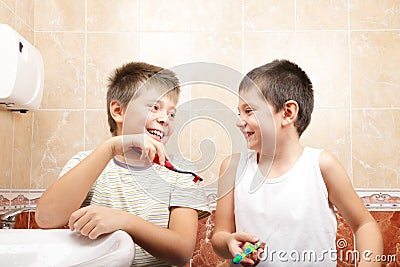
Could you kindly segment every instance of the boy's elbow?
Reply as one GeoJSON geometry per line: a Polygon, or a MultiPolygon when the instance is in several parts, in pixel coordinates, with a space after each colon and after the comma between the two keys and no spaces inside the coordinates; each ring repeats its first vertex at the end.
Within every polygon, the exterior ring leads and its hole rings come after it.
{"type": "Polygon", "coordinates": [[[35,221],[37,225],[41,228],[52,228],[51,221],[49,218],[49,216],[44,214],[40,210],[36,210],[35,215],[35,221]]]}
{"type": "Polygon", "coordinates": [[[174,256],[170,257],[170,261],[169,263],[175,266],[184,266],[189,263],[193,255],[194,249],[194,243],[193,246],[186,244],[182,244],[181,249],[177,250],[175,254],[169,254],[174,256]]]}
{"type": "Polygon", "coordinates": [[[38,208],[35,213],[35,221],[37,225],[41,228],[48,229],[52,228],[56,228],[60,227],[54,219],[54,216],[53,216],[38,208]]]}
{"type": "Polygon", "coordinates": [[[190,261],[191,257],[181,257],[183,258],[178,258],[174,259],[174,262],[172,264],[175,266],[185,266],[190,261]]]}

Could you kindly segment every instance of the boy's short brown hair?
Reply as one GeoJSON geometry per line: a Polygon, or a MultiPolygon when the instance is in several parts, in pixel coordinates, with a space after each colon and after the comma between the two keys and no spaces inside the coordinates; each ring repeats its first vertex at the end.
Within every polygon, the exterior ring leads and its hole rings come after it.
{"type": "Polygon", "coordinates": [[[299,107],[298,116],[294,124],[300,137],[311,121],[311,116],[314,106],[313,86],[307,74],[297,65],[287,60],[275,60],[270,63],[258,67],[250,71],[241,82],[239,88],[239,92],[247,90],[254,87],[254,83],[264,96],[267,101],[274,107],[275,113],[283,109],[286,102],[290,100],[296,101],[299,107]]]}
{"type": "Polygon", "coordinates": [[[122,108],[126,109],[131,100],[139,95],[139,89],[144,88],[143,86],[148,80],[151,84],[155,84],[159,88],[165,88],[165,90],[177,103],[180,92],[179,80],[173,72],[169,70],[143,62],[130,62],[116,69],[113,74],[109,77],[109,81],[107,95],[107,105],[108,121],[111,133],[115,137],[117,129],[116,124],[110,112],[110,105],[111,101],[115,100],[119,102],[122,108]]]}

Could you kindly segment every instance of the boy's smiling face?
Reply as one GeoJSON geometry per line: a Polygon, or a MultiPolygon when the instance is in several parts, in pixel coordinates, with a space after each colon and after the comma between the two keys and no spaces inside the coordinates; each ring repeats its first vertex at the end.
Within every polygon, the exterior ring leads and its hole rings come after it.
{"type": "Polygon", "coordinates": [[[272,144],[274,144],[275,136],[275,122],[274,117],[276,113],[272,112],[273,108],[268,103],[263,96],[257,89],[251,88],[240,93],[239,101],[238,103],[239,119],[237,125],[244,135],[247,141],[248,148],[255,151],[260,152],[272,144]]]}
{"type": "Polygon", "coordinates": [[[176,100],[172,94],[165,94],[166,90],[155,88],[148,88],[150,89],[143,90],[134,98],[132,100],[127,108],[124,120],[124,134],[139,134],[144,133],[148,135],[159,142],[166,143],[173,131],[173,123],[176,111],[176,100]]]}

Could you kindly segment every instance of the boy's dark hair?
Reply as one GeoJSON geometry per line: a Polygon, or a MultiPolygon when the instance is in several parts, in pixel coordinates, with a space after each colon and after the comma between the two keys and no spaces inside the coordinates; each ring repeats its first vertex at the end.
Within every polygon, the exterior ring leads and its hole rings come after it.
{"type": "Polygon", "coordinates": [[[269,63],[251,70],[241,82],[239,86],[239,92],[247,90],[256,85],[269,103],[273,106],[276,112],[277,112],[283,109],[286,102],[290,100],[293,100],[297,102],[299,107],[298,116],[294,124],[300,137],[311,121],[311,116],[314,106],[314,100],[312,84],[307,74],[297,65],[287,60],[275,60],[269,63]]]}
{"type": "Polygon", "coordinates": [[[115,70],[108,80],[109,81],[107,95],[107,105],[108,121],[112,135],[115,136],[117,128],[115,122],[110,113],[110,105],[111,101],[115,100],[119,102],[123,109],[126,109],[130,101],[139,94],[139,88],[144,88],[143,85],[148,81],[159,88],[164,88],[173,99],[177,102],[180,92],[179,80],[173,72],[164,68],[141,62],[132,62],[123,65],[115,70]]]}

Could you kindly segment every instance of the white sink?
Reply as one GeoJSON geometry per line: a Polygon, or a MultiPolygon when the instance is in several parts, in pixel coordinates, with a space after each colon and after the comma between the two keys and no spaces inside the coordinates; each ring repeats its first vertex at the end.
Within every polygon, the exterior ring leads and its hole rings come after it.
{"type": "Polygon", "coordinates": [[[31,266],[50,266],[54,267],[77,266],[93,267],[106,266],[130,266],[133,260],[135,252],[132,238],[125,232],[119,231],[109,234],[103,235],[96,239],[92,240],[68,229],[52,229],[48,230],[36,229],[4,229],[0,231],[0,258],[1,266],[20,266],[24,267],[31,266]]]}

